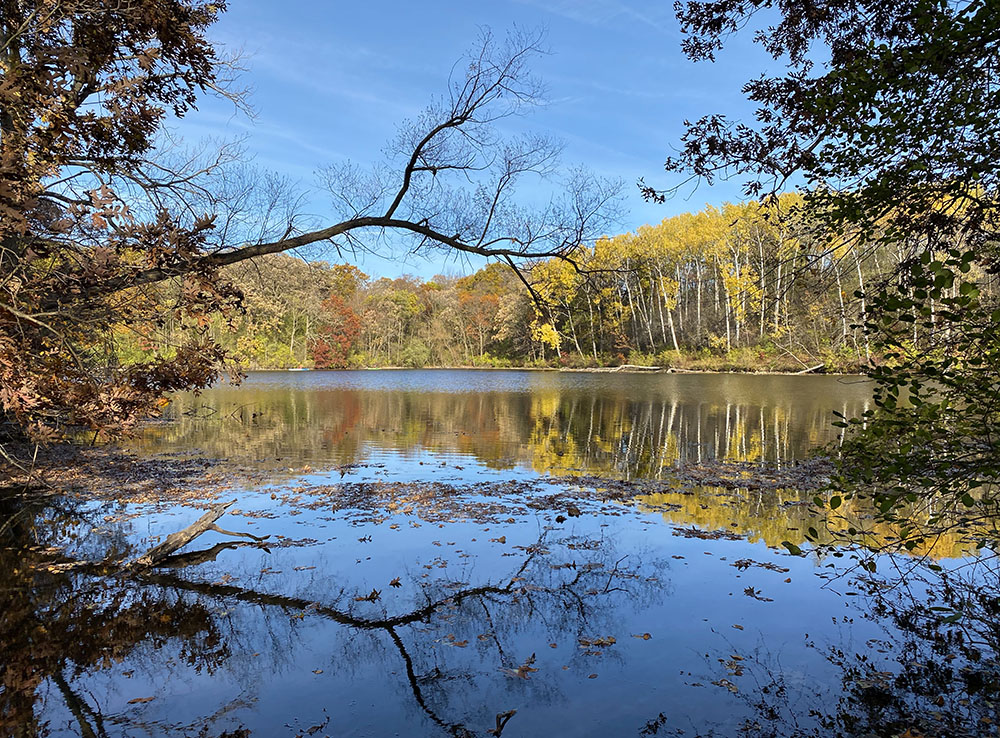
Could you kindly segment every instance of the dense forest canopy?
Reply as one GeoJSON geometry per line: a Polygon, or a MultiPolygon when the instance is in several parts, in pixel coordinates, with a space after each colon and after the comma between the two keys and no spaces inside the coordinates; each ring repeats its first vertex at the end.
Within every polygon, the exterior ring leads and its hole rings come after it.
{"type": "MultiPolygon", "coordinates": [[[[492,264],[468,276],[389,279],[366,275],[353,266],[310,262],[278,254],[228,269],[227,276],[245,295],[247,312],[229,328],[217,319],[211,326],[215,340],[246,368],[411,366],[599,366],[627,362],[661,366],[800,370],[822,364],[827,371],[857,369],[882,360],[862,325],[866,301],[854,294],[889,280],[906,257],[896,247],[862,252],[855,239],[841,238],[832,247],[800,212],[802,196],[786,193],[771,206],[732,204],[673,217],[630,233],[599,239],[593,247],[579,250],[572,263],[559,259],[536,261],[524,270],[529,287],[507,265],[492,264]]],[[[168,323],[164,332],[151,325],[118,333],[119,351],[131,361],[146,360],[181,343],[180,323],[168,323]]],[[[906,334],[916,347],[932,345],[933,331],[914,322],[906,334]]],[[[996,291],[991,274],[977,275],[984,291],[996,291]]]]}

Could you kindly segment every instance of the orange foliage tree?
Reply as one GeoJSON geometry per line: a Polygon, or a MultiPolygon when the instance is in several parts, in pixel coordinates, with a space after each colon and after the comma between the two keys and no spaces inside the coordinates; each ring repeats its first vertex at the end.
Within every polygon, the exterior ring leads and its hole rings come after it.
{"type": "Polygon", "coordinates": [[[311,353],[317,369],[340,369],[348,367],[348,358],[361,332],[361,321],[353,309],[339,295],[330,295],[322,304],[325,320],[318,331],[318,337],[312,342],[311,353]]]}

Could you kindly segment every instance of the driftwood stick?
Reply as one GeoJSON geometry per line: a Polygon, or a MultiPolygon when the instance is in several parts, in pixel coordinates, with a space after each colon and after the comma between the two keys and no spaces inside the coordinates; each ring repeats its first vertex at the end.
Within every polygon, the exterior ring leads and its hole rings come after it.
{"type": "Polygon", "coordinates": [[[155,565],[205,532],[214,528],[215,521],[225,513],[227,509],[235,503],[235,499],[229,502],[213,505],[205,514],[192,524],[180,531],[171,534],[162,542],[129,564],[129,568],[148,568],[155,565]]]}
{"type": "Polygon", "coordinates": [[[801,371],[795,372],[796,375],[799,375],[811,373],[823,368],[826,365],[821,363],[815,366],[807,368],[801,371]]]}

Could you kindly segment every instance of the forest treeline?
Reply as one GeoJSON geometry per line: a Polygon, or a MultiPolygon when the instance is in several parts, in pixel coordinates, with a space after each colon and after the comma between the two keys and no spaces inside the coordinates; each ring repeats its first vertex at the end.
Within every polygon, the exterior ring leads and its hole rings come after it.
{"type": "MultiPolygon", "coordinates": [[[[830,371],[855,369],[874,358],[861,324],[865,306],[863,295],[895,275],[905,252],[860,251],[850,233],[835,239],[818,237],[801,211],[801,197],[788,193],[767,207],[752,202],[705,208],[599,241],[578,251],[573,261],[554,259],[534,262],[518,274],[505,264],[493,263],[468,276],[438,276],[426,281],[414,277],[372,278],[353,265],[312,262],[281,253],[229,267],[226,276],[245,293],[244,310],[204,326],[243,368],[424,366],[606,366],[624,363],[709,369],[796,370],[821,364],[830,371]]],[[[118,352],[126,361],[143,359],[181,344],[182,319],[169,310],[171,286],[163,287],[164,309],[160,323],[140,331],[121,329],[118,352]]],[[[912,341],[921,341],[915,322],[912,341]]]]}

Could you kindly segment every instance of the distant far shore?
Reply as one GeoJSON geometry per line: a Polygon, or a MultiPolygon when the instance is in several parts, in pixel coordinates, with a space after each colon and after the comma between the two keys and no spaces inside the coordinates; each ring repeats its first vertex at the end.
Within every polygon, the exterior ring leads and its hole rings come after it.
{"type": "Polygon", "coordinates": [[[427,366],[423,367],[403,366],[387,366],[332,368],[294,367],[255,367],[243,369],[247,372],[271,372],[338,371],[411,371],[418,370],[437,371],[454,370],[477,371],[519,371],[542,372],[583,373],[674,374],[743,374],[784,376],[807,375],[843,376],[864,374],[860,367],[834,370],[829,370],[820,364],[800,370],[757,368],[703,368],[691,369],[676,367],[665,367],[634,365],[625,365],[606,367],[507,366],[482,366],[456,365],[454,366],[427,366]]]}

